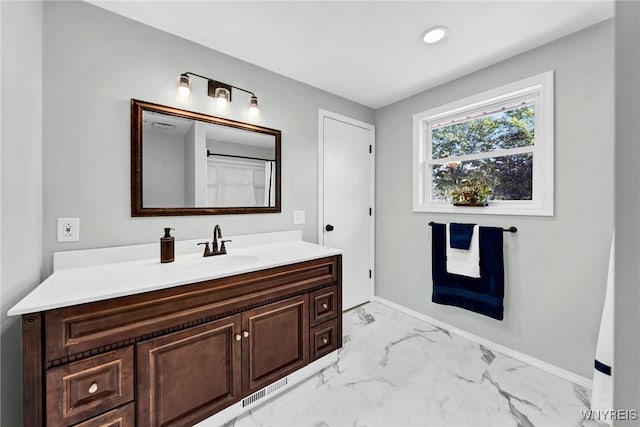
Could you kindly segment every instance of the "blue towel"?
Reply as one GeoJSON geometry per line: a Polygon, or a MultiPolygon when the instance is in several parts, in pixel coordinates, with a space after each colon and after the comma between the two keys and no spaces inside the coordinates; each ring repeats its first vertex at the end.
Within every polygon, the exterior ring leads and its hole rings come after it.
{"type": "Polygon", "coordinates": [[[503,228],[487,227],[479,227],[480,263],[480,278],[472,278],[448,274],[446,268],[446,224],[432,224],[432,268],[433,288],[432,301],[436,303],[455,306],[473,311],[503,321],[504,275],[503,244],[503,228]]]}
{"type": "Polygon", "coordinates": [[[457,249],[469,250],[475,224],[450,223],[450,247],[457,249]]]}

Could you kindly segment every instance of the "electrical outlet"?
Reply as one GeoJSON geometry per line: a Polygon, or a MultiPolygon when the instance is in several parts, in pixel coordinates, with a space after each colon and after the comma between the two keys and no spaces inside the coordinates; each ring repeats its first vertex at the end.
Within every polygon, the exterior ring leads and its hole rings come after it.
{"type": "Polygon", "coordinates": [[[293,213],[293,223],[294,225],[305,224],[305,211],[303,210],[294,210],[293,213]]]}
{"type": "Polygon", "coordinates": [[[79,241],[79,218],[58,218],[57,237],[57,242],[68,242],[79,241]]]}

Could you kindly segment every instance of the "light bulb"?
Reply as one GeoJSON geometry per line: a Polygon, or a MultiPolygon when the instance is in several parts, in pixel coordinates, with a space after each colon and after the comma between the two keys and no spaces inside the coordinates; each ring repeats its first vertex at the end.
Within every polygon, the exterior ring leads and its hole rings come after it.
{"type": "Polygon", "coordinates": [[[214,97],[216,101],[216,110],[221,113],[226,113],[229,111],[230,97],[230,93],[228,89],[219,87],[215,89],[214,97]]]}
{"type": "Polygon", "coordinates": [[[190,80],[187,74],[180,74],[178,81],[178,98],[181,100],[187,100],[191,92],[191,85],[190,80]]]}
{"type": "Polygon", "coordinates": [[[253,96],[252,96],[250,100],[249,109],[248,113],[249,119],[254,120],[259,118],[260,114],[260,110],[258,106],[258,101],[257,97],[253,96]]]}
{"type": "Polygon", "coordinates": [[[184,86],[180,86],[178,90],[179,96],[182,97],[188,97],[191,91],[190,92],[190,88],[184,86]]]}
{"type": "Polygon", "coordinates": [[[217,98],[216,101],[216,109],[222,112],[226,112],[228,108],[228,103],[226,99],[224,98],[217,98]]]}

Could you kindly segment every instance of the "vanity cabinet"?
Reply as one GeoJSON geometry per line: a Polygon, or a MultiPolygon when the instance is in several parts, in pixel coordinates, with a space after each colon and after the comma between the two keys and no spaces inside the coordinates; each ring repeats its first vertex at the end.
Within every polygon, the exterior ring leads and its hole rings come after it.
{"type": "Polygon", "coordinates": [[[244,399],[252,399],[267,387],[300,369],[312,361],[341,347],[341,254],[323,258],[145,293],[23,315],[24,426],[108,426],[113,427],[190,426],[244,399]]]}

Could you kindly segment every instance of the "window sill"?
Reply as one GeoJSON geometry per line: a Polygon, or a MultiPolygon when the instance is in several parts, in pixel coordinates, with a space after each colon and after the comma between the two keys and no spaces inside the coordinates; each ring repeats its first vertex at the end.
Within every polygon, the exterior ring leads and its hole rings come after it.
{"type": "Polygon", "coordinates": [[[506,215],[529,216],[553,216],[553,209],[534,204],[534,202],[509,202],[491,201],[488,206],[483,207],[461,206],[454,206],[447,202],[433,202],[413,207],[413,212],[438,213],[463,214],[486,215],[506,215]]]}

